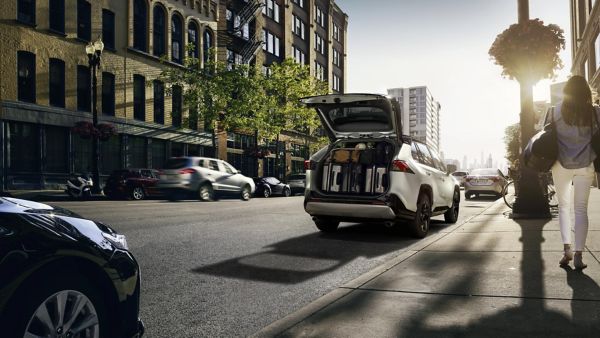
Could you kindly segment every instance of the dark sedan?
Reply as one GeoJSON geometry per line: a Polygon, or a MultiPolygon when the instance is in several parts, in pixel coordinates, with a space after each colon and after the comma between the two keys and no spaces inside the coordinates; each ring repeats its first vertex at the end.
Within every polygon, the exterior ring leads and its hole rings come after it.
{"type": "Polygon", "coordinates": [[[255,196],[261,196],[266,198],[274,195],[281,195],[287,197],[291,196],[291,190],[289,185],[281,182],[277,178],[273,177],[261,177],[257,178],[253,178],[256,186],[255,196]]]}
{"type": "Polygon", "coordinates": [[[34,202],[10,198],[0,198],[0,325],[2,337],[141,337],[145,328],[139,318],[140,276],[138,264],[128,249],[126,240],[107,225],[85,219],[69,211],[34,202]]]}
{"type": "Polygon", "coordinates": [[[117,198],[130,198],[136,200],[142,200],[149,196],[156,196],[160,195],[156,187],[159,180],[159,175],[157,170],[149,169],[124,169],[113,171],[109,177],[104,188],[104,193],[107,197],[112,199],[117,198]]]}

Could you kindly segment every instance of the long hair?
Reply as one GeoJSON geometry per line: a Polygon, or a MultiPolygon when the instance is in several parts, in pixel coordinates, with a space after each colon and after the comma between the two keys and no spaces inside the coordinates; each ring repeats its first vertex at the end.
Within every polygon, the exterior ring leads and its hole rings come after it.
{"type": "Polygon", "coordinates": [[[573,126],[582,126],[591,125],[592,121],[592,117],[595,112],[595,110],[592,104],[592,94],[589,86],[585,78],[574,74],[567,82],[563,90],[564,95],[561,110],[562,116],[567,124],[573,126]]]}

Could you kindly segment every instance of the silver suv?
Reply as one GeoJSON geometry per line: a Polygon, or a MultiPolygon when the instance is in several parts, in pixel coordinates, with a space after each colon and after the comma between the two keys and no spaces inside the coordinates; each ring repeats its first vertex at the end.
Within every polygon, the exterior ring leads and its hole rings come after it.
{"type": "Polygon", "coordinates": [[[447,223],[455,223],[458,217],[460,198],[459,184],[449,172],[437,153],[424,144],[401,134],[400,106],[396,101],[384,96],[372,94],[334,94],[301,99],[307,106],[315,108],[330,139],[330,144],[313,155],[306,164],[306,186],[304,208],[311,215],[318,229],[322,231],[335,231],[341,221],[360,222],[380,221],[391,227],[409,227],[415,237],[423,238],[428,233],[431,216],[443,214],[447,223]]]}
{"type": "Polygon", "coordinates": [[[160,179],[157,185],[158,189],[171,199],[175,199],[181,192],[194,194],[200,201],[209,201],[214,199],[217,195],[230,194],[238,195],[243,200],[249,200],[252,194],[255,190],[255,185],[252,179],[245,176],[228,163],[219,159],[198,157],[178,157],[168,159],[165,168],[160,173],[160,179]]]}

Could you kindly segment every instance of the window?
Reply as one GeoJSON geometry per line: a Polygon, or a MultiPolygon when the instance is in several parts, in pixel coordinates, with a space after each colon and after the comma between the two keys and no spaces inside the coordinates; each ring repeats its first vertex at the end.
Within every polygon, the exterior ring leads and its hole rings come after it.
{"type": "Polygon", "coordinates": [[[143,168],[147,167],[147,161],[146,138],[142,137],[137,137],[129,135],[127,138],[128,153],[127,154],[128,156],[127,167],[134,168],[143,168]]]}
{"type": "Polygon", "coordinates": [[[317,22],[321,27],[325,28],[325,16],[322,10],[316,5],[315,6],[315,22],[317,22]]]}
{"type": "Polygon", "coordinates": [[[164,124],[164,82],[157,80],[153,80],[153,88],[154,96],[153,94],[154,102],[154,123],[164,124]]]}
{"type": "Polygon", "coordinates": [[[166,154],[166,141],[157,139],[152,139],[151,147],[152,155],[152,168],[156,169],[160,169],[165,167],[167,155],[166,154]]]}
{"type": "Polygon", "coordinates": [[[323,38],[317,33],[315,31],[315,49],[320,53],[324,55],[325,55],[325,51],[324,42],[323,38]]]}
{"type": "Polygon", "coordinates": [[[203,58],[205,63],[209,61],[208,60],[210,56],[210,51],[213,47],[213,35],[211,30],[207,28],[204,32],[203,41],[203,54],[204,52],[203,58]]]}
{"type": "Polygon", "coordinates": [[[153,54],[160,57],[165,54],[166,50],[166,16],[164,8],[160,5],[155,5],[153,12],[154,25],[153,23],[153,54]]]}
{"type": "Polygon", "coordinates": [[[107,72],[102,72],[102,114],[110,116],[115,116],[115,75],[111,73],[107,72]]]}
{"type": "Polygon", "coordinates": [[[340,30],[339,26],[335,23],[333,23],[333,39],[337,41],[340,41],[340,30]]]}
{"type": "Polygon", "coordinates": [[[50,30],[64,34],[65,30],[65,7],[64,0],[49,0],[49,26],[50,30]]]}
{"type": "Polygon", "coordinates": [[[238,54],[233,51],[229,49],[227,49],[227,57],[228,69],[232,69],[234,65],[243,63],[243,59],[242,55],[238,54]]]}
{"type": "Polygon", "coordinates": [[[189,110],[188,127],[189,129],[194,130],[198,130],[199,125],[198,122],[198,110],[195,108],[190,108],[189,110]]]}
{"type": "Polygon", "coordinates": [[[274,35],[270,32],[266,30],[263,30],[263,49],[267,51],[267,52],[279,57],[280,55],[280,41],[278,37],[274,35]]]}
{"type": "Polygon", "coordinates": [[[269,66],[265,65],[262,66],[262,71],[264,75],[268,77],[269,76],[272,74],[272,71],[269,66]]]}
{"type": "Polygon", "coordinates": [[[266,0],[265,5],[262,10],[263,14],[272,19],[276,22],[280,22],[279,15],[280,8],[279,7],[275,0],[266,0]]]}
{"type": "Polygon", "coordinates": [[[172,50],[172,61],[181,64],[183,63],[183,23],[181,17],[176,14],[172,16],[171,34],[172,40],[171,38],[172,50]]]}
{"type": "Polygon", "coordinates": [[[65,64],[63,60],[51,58],[49,64],[49,104],[52,106],[65,108],[65,64]]]}
{"type": "Polygon", "coordinates": [[[420,143],[416,143],[418,149],[421,156],[421,163],[425,165],[429,166],[436,169],[436,165],[431,154],[428,149],[425,145],[420,143]]]}
{"type": "Polygon", "coordinates": [[[145,78],[142,76],[134,73],[134,119],[142,121],[145,121],[145,104],[146,100],[145,95],[145,78]]]}
{"type": "Polygon", "coordinates": [[[293,46],[293,57],[295,61],[296,62],[300,64],[305,64],[305,53],[295,46],[293,46]]]}
{"type": "Polygon", "coordinates": [[[189,52],[189,56],[193,58],[198,59],[199,57],[199,47],[200,49],[199,42],[199,33],[198,27],[196,23],[192,21],[188,24],[188,44],[190,44],[193,46],[193,50],[189,52]]]}
{"type": "Polygon", "coordinates": [[[138,50],[142,51],[147,52],[147,41],[148,11],[147,2],[144,0],[134,0],[134,17],[133,30],[134,28],[133,36],[134,40],[133,43],[133,47],[138,50]]]}
{"type": "Polygon", "coordinates": [[[115,14],[111,11],[103,8],[102,13],[102,40],[106,48],[115,50],[115,14]]]}
{"type": "Polygon", "coordinates": [[[324,81],[325,79],[325,67],[321,64],[319,62],[315,61],[314,67],[315,65],[315,77],[319,80],[324,81]]]}
{"type": "Polygon", "coordinates": [[[88,1],[84,0],[78,0],[77,7],[77,37],[85,41],[91,41],[91,5],[88,1]]]}
{"type": "MultiPolygon", "coordinates": [[[[220,171],[219,170],[218,162],[215,160],[209,160],[208,163],[208,169],[216,171],[220,171]]],[[[205,162],[206,164],[206,161],[205,162]]]]}
{"type": "Polygon", "coordinates": [[[18,89],[18,100],[21,101],[35,103],[36,99],[36,56],[32,53],[24,51],[18,51],[17,55],[18,89]]]}
{"type": "Polygon", "coordinates": [[[176,127],[180,127],[182,122],[182,88],[179,86],[173,86],[172,91],[172,125],[176,127]]]}
{"type": "Polygon", "coordinates": [[[18,0],[17,5],[17,20],[23,23],[31,25],[35,25],[36,16],[35,14],[36,8],[36,4],[35,0],[18,0]]]}
{"type": "Polygon", "coordinates": [[[81,65],[77,65],[77,110],[89,112],[91,111],[91,100],[90,96],[91,92],[91,87],[90,72],[89,67],[81,65]]]}
{"type": "Polygon", "coordinates": [[[292,29],[294,34],[298,35],[301,39],[305,39],[305,23],[299,18],[295,15],[293,15],[293,24],[292,29]]]}
{"type": "Polygon", "coordinates": [[[64,173],[68,172],[67,163],[68,165],[68,129],[59,127],[49,126],[44,126],[45,148],[46,146],[44,161],[44,171],[55,173],[64,173]]]}
{"type": "Polygon", "coordinates": [[[302,8],[304,8],[304,1],[306,0],[292,0],[292,2],[302,8]]]}
{"type": "Polygon", "coordinates": [[[40,143],[39,134],[39,129],[38,125],[26,123],[8,122],[7,152],[7,164],[10,171],[14,171],[39,172],[39,147],[40,143]]]}
{"type": "Polygon", "coordinates": [[[340,90],[340,77],[335,74],[333,74],[332,89],[339,92],[340,90]]]}
{"type": "Polygon", "coordinates": [[[108,174],[115,170],[122,169],[121,162],[122,159],[121,154],[121,138],[117,135],[113,135],[108,140],[100,142],[100,171],[103,173],[108,174]]]}
{"type": "Polygon", "coordinates": [[[333,51],[333,64],[339,67],[340,67],[341,63],[341,61],[340,52],[338,51],[334,48],[333,51]]]}

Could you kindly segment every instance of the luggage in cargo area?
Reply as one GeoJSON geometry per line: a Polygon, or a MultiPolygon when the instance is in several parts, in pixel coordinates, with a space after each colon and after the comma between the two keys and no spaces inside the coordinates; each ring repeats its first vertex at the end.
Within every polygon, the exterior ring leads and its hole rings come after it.
{"type": "Polygon", "coordinates": [[[369,143],[357,142],[349,143],[333,149],[326,157],[322,167],[322,181],[321,190],[328,193],[378,195],[387,191],[389,184],[389,170],[390,164],[395,154],[395,148],[393,144],[389,142],[382,141],[369,143]]]}

